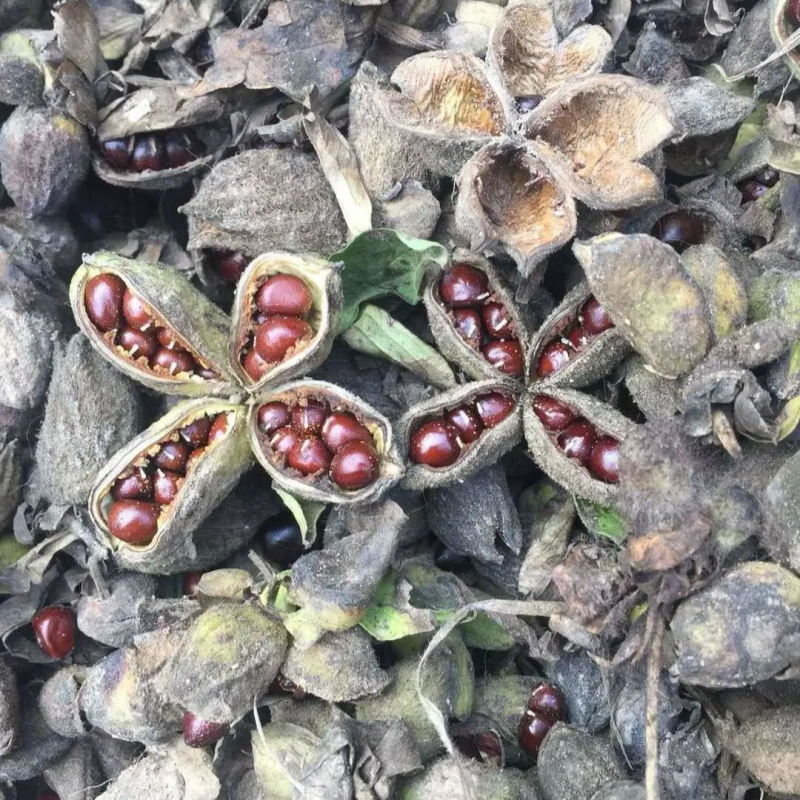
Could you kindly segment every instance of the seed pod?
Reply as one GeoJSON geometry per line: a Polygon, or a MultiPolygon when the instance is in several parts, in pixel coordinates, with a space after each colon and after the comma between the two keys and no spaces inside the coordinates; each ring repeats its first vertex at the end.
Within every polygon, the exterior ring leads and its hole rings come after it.
{"type": "Polygon", "coordinates": [[[403,473],[403,463],[398,453],[391,424],[384,416],[349,392],[325,381],[302,380],[280,386],[276,391],[261,394],[250,410],[249,433],[252,448],[258,460],[276,484],[298,496],[318,501],[334,503],[361,504],[375,501],[388,489],[399,481],[403,473]],[[324,400],[331,411],[344,410],[354,415],[369,431],[379,461],[376,478],[361,488],[351,490],[342,488],[333,480],[333,468],[323,472],[305,474],[291,467],[288,459],[273,446],[274,441],[261,432],[258,425],[258,408],[266,402],[281,402],[290,407],[302,407],[309,399],[324,400]]]}
{"type": "Polygon", "coordinates": [[[85,504],[97,473],[110,456],[132,438],[140,428],[140,399],[134,384],[108,364],[94,351],[84,336],[76,333],[63,352],[57,351],[48,399],[36,449],[39,487],[42,493],[52,504],[85,504]]]}
{"type": "Polygon", "coordinates": [[[460,386],[414,406],[394,424],[398,448],[407,465],[402,487],[408,489],[427,489],[446,486],[491,465],[518,443],[522,434],[522,414],[519,401],[518,389],[511,382],[499,380],[485,380],[460,386]],[[413,435],[425,421],[441,418],[446,411],[473,404],[479,399],[496,393],[515,403],[513,409],[493,426],[486,426],[477,439],[464,445],[455,461],[447,467],[433,467],[411,461],[410,456],[413,435]]]}
{"type": "Polygon", "coordinates": [[[534,797],[532,785],[524,772],[513,768],[500,769],[471,759],[456,759],[448,756],[433,762],[417,775],[404,782],[398,793],[399,800],[428,800],[432,798],[446,798],[450,800],[467,800],[472,797],[479,797],[483,800],[524,800],[534,797]]]}
{"type": "Polygon", "coordinates": [[[75,120],[44,107],[21,106],[13,111],[0,130],[0,167],[3,177],[3,184],[17,207],[27,216],[53,215],[67,205],[83,181],[89,168],[89,147],[85,129],[75,120]]]}
{"type": "Polygon", "coordinates": [[[38,701],[40,712],[50,728],[60,735],[69,738],[78,738],[87,735],[87,727],[81,716],[78,700],[78,694],[81,682],[85,676],[85,667],[67,667],[61,669],[45,682],[39,694],[38,701]]]}
{"type": "Polygon", "coordinates": [[[253,698],[260,696],[274,679],[285,657],[288,644],[288,635],[282,624],[254,606],[221,601],[204,612],[192,623],[156,681],[156,687],[163,695],[192,713],[206,720],[221,723],[233,722],[252,709],[253,698]]]}
{"type": "Polygon", "coordinates": [[[0,436],[0,530],[3,530],[16,511],[21,492],[22,470],[21,456],[18,441],[14,439],[7,441],[5,436],[0,436]]]}
{"type": "Polygon", "coordinates": [[[574,388],[587,386],[607,375],[619,364],[630,350],[630,346],[623,338],[615,324],[595,335],[584,334],[577,349],[569,335],[584,330],[581,312],[584,305],[593,295],[587,282],[583,282],[570,291],[539,328],[529,347],[526,374],[534,390],[552,385],[574,388]],[[561,343],[567,356],[562,367],[544,376],[540,375],[539,363],[544,351],[555,342],[561,343]]]}
{"type": "Polygon", "coordinates": [[[81,250],[78,240],[68,221],[54,217],[28,219],[18,208],[11,207],[0,210],[0,246],[6,249],[15,261],[25,261],[31,248],[56,274],[65,279],[72,274],[80,258],[81,250]]]}
{"type": "Polygon", "coordinates": [[[227,363],[230,322],[227,316],[208,300],[183,277],[163,266],[136,261],[102,251],[87,257],[72,279],[70,290],[70,300],[77,323],[95,348],[124,373],[147,386],[164,393],[191,396],[230,395],[234,391],[231,384],[236,381],[227,363]],[[89,281],[100,275],[115,275],[151,310],[155,325],[162,323],[173,335],[178,344],[192,356],[194,366],[188,371],[151,368],[146,358],[133,355],[115,342],[116,327],[102,333],[92,321],[86,308],[86,292],[89,281]],[[198,373],[203,369],[213,372],[213,377],[204,378],[198,373]]]}
{"type": "Polygon", "coordinates": [[[238,283],[232,314],[233,319],[229,355],[230,361],[240,382],[254,391],[265,389],[315,369],[328,357],[337,331],[338,316],[343,304],[341,281],[336,267],[328,262],[309,256],[295,256],[284,253],[270,253],[258,257],[252,261],[238,283]],[[257,326],[253,318],[257,315],[256,296],[260,287],[273,275],[295,276],[303,282],[311,297],[311,307],[304,317],[313,332],[310,338],[301,337],[296,344],[288,349],[282,360],[266,364],[261,379],[256,379],[243,366],[244,354],[258,348],[250,340],[257,326]]]}
{"type": "Polygon", "coordinates": [[[679,383],[657,375],[647,368],[643,359],[639,354],[634,354],[626,360],[622,367],[625,371],[625,385],[638,408],[642,411],[649,421],[667,420],[675,416],[680,408],[679,383]]]}
{"type": "Polygon", "coordinates": [[[98,476],[89,499],[89,511],[102,541],[115,552],[121,565],[147,572],[159,572],[165,561],[197,555],[192,534],[230,492],[253,461],[247,438],[247,413],[243,407],[211,399],[199,399],[180,403],[111,458],[98,476]],[[144,499],[116,500],[112,493],[118,479],[152,469],[158,458],[179,446],[179,430],[200,417],[226,415],[227,431],[224,437],[194,451],[203,453],[191,464],[184,461],[185,479],[181,473],[175,497],[162,504],[154,503],[151,495],[143,495],[144,499]],[[138,503],[147,510],[153,506],[153,519],[117,520],[123,503],[138,503]]]}
{"type": "Polygon", "coordinates": [[[24,104],[34,106],[41,103],[44,86],[44,76],[41,61],[41,49],[44,45],[43,31],[18,30],[5,33],[0,39],[0,102],[10,105],[19,105],[24,104]]]}
{"type": "Polygon", "coordinates": [[[17,680],[15,672],[4,660],[0,660],[0,757],[11,751],[17,744],[19,728],[19,698],[17,680]]]}
{"type": "MultiPolygon", "coordinates": [[[[548,430],[534,410],[535,395],[526,399],[523,409],[523,419],[525,435],[532,458],[549,477],[577,496],[605,505],[612,505],[618,490],[615,483],[605,482],[594,477],[590,469],[588,457],[584,458],[582,453],[569,458],[559,443],[560,435],[570,430],[565,426],[560,433],[556,430],[548,430]]],[[[622,442],[637,426],[611,407],[585,394],[572,390],[552,387],[543,393],[572,410],[577,417],[588,421],[595,429],[597,438],[604,436],[622,442]]]]}
{"type": "Polygon", "coordinates": [[[312,763],[321,739],[310,730],[290,722],[272,720],[269,725],[264,726],[263,731],[252,730],[253,765],[258,782],[263,792],[269,792],[270,800],[293,800],[293,783],[300,778],[306,765],[312,763]]]}

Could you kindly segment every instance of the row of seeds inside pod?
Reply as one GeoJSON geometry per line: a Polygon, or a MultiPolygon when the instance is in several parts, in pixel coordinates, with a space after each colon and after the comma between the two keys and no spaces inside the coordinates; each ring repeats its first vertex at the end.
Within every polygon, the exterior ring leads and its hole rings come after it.
{"type": "Polygon", "coordinates": [[[84,294],[85,309],[92,324],[114,344],[137,362],[145,361],[152,371],[173,375],[180,373],[195,373],[206,380],[218,377],[214,371],[198,362],[191,352],[179,342],[175,333],[166,324],[160,324],[152,310],[141,298],[129,289],[121,278],[108,272],[94,277],[87,282],[84,294]]]}
{"type": "Polygon", "coordinates": [[[521,377],[524,370],[524,357],[514,324],[505,306],[496,300],[489,285],[488,277],[484,272],[466,264],[455,264],[443,273],[439,283],[439,295],[443,305],[450,313],[455,329],[468,345],[480,353],[495,368],[512,377],[521,377]]]}
{"type": "Polygon", "coordinates": [[[511,414],[516,406],[516,400],[500,392],[490,392],[476,397],[474,402],[461,404],[445,412],[442,416],[429,419],[419,424],[413,431],[410,439],[409,454],[412,460],[419,464],[434,468],[442,468],[452,466],[461,456],[465,448],[478,440],[485,430],[496,426],[511,414]]]}
{"type": "Polygon", "coordinates": [[[133,172],[156,171],[179,168],[201,157],[202,147],[195,137],[187,131],[172,130],[130,136],[122,138],[108,139],[99,143],[99,150],[106,163],[116,170],[133,172]]]}
{"type": "Polygon", "coordinates": [[[159,442],[156,450],[140,457],[116,479],[111,491],[113,500],[107,512],[107,526],[115,537],[131,545],[146,545],[155,536],[163,509],[174,502],[186,477],[211,445],[223,439],[228,432],[229,422],[227,413],[199,417],[178,430],[176,434],[159,442]]]}
{"type": "Polygon", "coordinates": [[[617,483],[619,479],[619,442],[613,437],[600,433],[590,421],[578,415],[566,405],[547,395],[536,395],[532,401],[532,408],[548,433],[552,435],[557,446],[568,458],[572,458],[589,471],[595,479],[608,483],[617,483]]]}
{"type": "Polygon", "coordinates": [[[332,408],[322,399],[306,398],[292,406],[279,401],[264,403],[259,407],[257,417],[259,431],[266,437],[274,458],[281,464],[306,476],[319,476],[326,472],[334,484],[345,490],[357,490],[369,485],[378,477],[380,460],[371,432],[351,411],[332,408]]]}

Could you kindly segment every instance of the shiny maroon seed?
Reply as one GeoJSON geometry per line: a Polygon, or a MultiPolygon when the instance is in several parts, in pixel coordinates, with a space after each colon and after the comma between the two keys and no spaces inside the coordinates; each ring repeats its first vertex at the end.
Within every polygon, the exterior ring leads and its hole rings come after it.
{"type": "Polygon", "coordinates": [[[193,596],[197,591],[198,586],[203,574],[203,572],[193,571],[183,573],[182,580],[182,593],[186,596],[193,596]]]}
{"type": "Polygon", "coordinates": [[[299,430],[304,433],[319,435],[328,416],[329,412],[329,407],[326,402],[312,398],[308,398],[303,403],[299,403],[293,407],[291,412],[292,418],[292,425],[299,430]]]}
{"type": "Polygon", "coordinates": [[[160,449],[153,459],[154,463],[159,469],[178,472],[183,472],[190,452],[190,448],[185,442],[175,441],[167,441],[162,444],[160,449]]]}
{"type": "Polygon", "coordinates": [[[475,401],[478,414],[483,424],[487,428],[493,428],[510,415],[516,406],[516,399],[498,392],[491,392],[486,394],[478,396],[475,401]]]}
{"type": "Polygon", "coordinates": [[[142,468],[135,468],[131,475],[117,480],[112,490],[112,497],[117,500],[126,499],[148,499],[152,496],[153,490],[153,485],[152,478],[142,468]]]}
{"type": "Polygon", "coordinates": [[[742,203],[752,202],[756,200],[767,192],[770,187],[755,181],[748,181],[738,185],[738,187],[742,196],[742,203]]]}
{"type": "Polygon", "coordinates": [[[532,758],[536,758],[546,736],[553,724],[548,718],[531,711],[526,711],[523,716],[518,729],[518,740],[520,745],[532,758]]]}
{"type": "Polygon", "coordinates": [[[372,445],[373,441],[371,432],[351,413],[344,411],[335,411],[330,414],[324,422],[321,434],[324,442],[331,452],[336,453],[343,445],[356,441],[362,441],[372,445]]]}
{"type": "Polygon", "coordinates": [[[521,377],[524,370],[523,355],[520,343],[514,340],[506,341],[491,341],[483,348],[482,353],[489,363],[503,373],[512,377],[521,377]]]}
{"type": "Polygon", "coordinates": [[[567,406],[551,397],[544,395],[538,395],[533,398],[532,404],[534,412],[547,430],[552,433],[564,430],[575,418],[574,412],[567,406]]]}
{"type": "Polygon", "coordinates": [[[198,447],[207,444],[209,432],[212,424],[212,417],[208,416],[204,416],[197,419],[180,429],[179,433],[182,439],[191,447],[198,447]]]}
{"type": "Polygon", "coordinates": [[[282,315],[271,317],[257,327],[254,342],[254,348],[265,361],[273,363],[282,361],[293,347],[300,341],[310,339],[313,334],[312,328],[306,321],[296,317],[282,315]]]}
{"type": "Polygon", "coordinates": [[[209,445],[223,439],[227,435],[228,423],[227,413],[221,413],[216,416],[210,428],[207,443],[209,445]]]}
{"type": "Polygon", "coordinates": [[[255,300],[257,308],[263,313],[269,315],[283,315],[295,317],[304,317],[312,307],[312,297],[307,285],[302,279],[294,275],[278,274],[270,277],[260,286],[256,294],[255,300]]]}
{"type": "Polygon", "coordinates": [[[257,418],[257,422],[260,432],[268,436],[291,422],[291,414],[288,406],[284,403],[275,401],[262,404],[258,409],[257,418]]]}
{"type": "Polygon", "coordinates": [[[571,359],[571,349],[561,341],[557,340],[548,344],[542,351],[538,358],[536,371],[537,377],[542,378],[548,377],[563,368],[571,359]]]}
{"type": "Polygon", "coordinates": [[[589,458],[588,467],[594,477],[606,483],[619,483],[619,466],[618,462],[619,450],[619,442],[611,436],[601,436],[595,441],[589,458]]]}
{"type": "Polygon", "coordinates": [[[444,272],[440,280],[439,289],[441,300],[450,307],[461,307],[474,306],[486,299],[489,295],[489,287],[487,275],[481,271],[466,264],[456,264],[444,272]]]}
{"type": "Polygon", "coordinates": [[[591,296],[587,300],[582,307],[579,316],[582,321],[582,325],[584,330],[587,335],[592,336],[598,335],[606,330],[614,327],[613,321],[606,311],[595,297],[591,296]]]}
{"type": "Polygon", "coordinates": [[[567,457],[574,459],[584,467],[588,465],[596,434],[594,426],[586,419],[578,418],[565,429],[557,438],[558,446],[567,457]]]}
{"type": "Polygon", "coordinates": [[[123,315],[127,323],[133,328],[144,332],[153,326],[153,314],[151,308],[137,295],[129,289],[126,289],[123,296],[122,307],[123,315]]]}
{"type": "Polygon", "coordinates": [[[125,326],[119,332],[116,342],[134,358],[144,357],[149,361],[154,355],[158,349],[158,342],[155,334],[151,331],[140,331],[130,327],[125,326]]]}
{"type": "Polygon", "coordinates": [[[172,350],[163,347],[158,349],[151,361],[151,367],[158,367],[167,371],[170,375],[193,372],[197,365],[194,359],[188,351],[172,350]]]}
{"type": "Polygon", "coordinates": [[[568,334],[567,338],[570,345],[574,350],[579,352],[585,348],[588,343],[588,339],[585,330],[580,326],[575,328],[568,334]]]}
{"type": "Polygon", "coordinates": [[[76,628],[74,612],[65,606],[49,606],[42,609],[32,618],[31,623],[39,647],[50,657],[56,659],[63,659],[73,650],[75,643],[76,628]]]}
{"type": "Polygon", "coordinates": [[[190,712],[185,712],[182,723],[182,732],[184,741],[187,746],[195,748],[205,747],[215,743],[225,736],[229,729],[229,725],[224,723],[214,723],[196,716],[190,712]]]}
{"type": "Polygon", "coordinates": [[[457,431],[462,442],[467,443],[471,443],[477,440],[483,431],[484,427],[477,409],[474,405],[464,405],[445,412],[444,417],[457,431]]]}
{"type": "Polygon", "coordinates": [[[410,441],[409,452],[412,459],[417,463],[434,468],[443,468],[451,465],[456,462],[461,454],[462,448],[457,431],[453,426],[442,419],[434,419],[420,425],[413,434],[410,441]]]}
{"type": "Polygon", "coordinates": [[[130,139],[120,138],[115,139],[110,139],[100,143],[100,151],[105,161],[113,168],[119,170],[127,170],[130,166],[132,150],[130,139]]]}
{"type": "Polygon", "coordinates": [[[154,492],[153,497],[154,501],[160,505],[168,505],[174,501],[180,489],[180,485],[184,478],[182,474],[166,470],[159,469],[155,472],[154,479],[154,492]]]}
{"type": "Polygon", "coordinates": [[[117,538],[131,545],[143,545],[149,543],[155,535],[157,531],[160,508],[156,503],[127,499],[113,502],[109,509],[107,522],[110,532],[117,538]]]}
{"type": "Polygon", "coordinates": [[[186,351],[186,349],[180,342],[175,332],[166,327],[158,327],[156,330],[156,336],[160,345],[171,350],[179,350],[186,351]]]}
{"type": "Polygon", "coordinates": [[[103,333],[119,328],[122,320],[122,299],[126,290],[125,283],[117,276],[106,273],[94,277],[87,282],[84,292],[84,302],[87,315],[94,326],[103,333]]]}
{"type": "Polygon", "coordinates": [[[298,440],[292,445],[287,457],[288,466],[306,475],[316,475],[328,469],[331,463],[331,455],[324,443],[320,438],[310,435],[301,435],[298,440]]]}
{"type": "Polygon", "coordinates": [[[292,448],[299,443],[301,436],[300,432],[290,425],[288,425],[275,432],[271,438],[269,443],[272,450],[281,455],[287,456],[292,448]]]}
{"type": "Polygon", "coordinates": [[[380,463],[378,454],[373,445],[365,441],[352,441],[341,446],[333,457],[330,467],[330,476],[334,483],[344,489],[353,490],[361,489],[374,481],[378,477],[380,463]]]}
{"type": "Polygon", "coordinates": [[[198,156],[198,145],[187,133],[180,131],[169,131],[166,135],[164,142],[164,147],[168,169],[175,169],[197,160],[198,156]]]}
{"type": "Polygon", "coordinates": [[[163,143],[158,136],[150,135],[136,135],[131,158],[131,169],[138,172],[163,170],[167,164],[163,143]]]}
{"type": "Polygon", "coordinates": [[[482,316],[485,327],[488,333],[492,338],[500,340],[516,339],[512,320],[506,308],[503,304],[495,302],[491,302],[485,304],[482,310],[482,316]]]}
{"type": "Polygon", "coordinates": [[[697,215],[683,210],[676,210],[665,215],[656,222],[651,231],[651,235],[680,252],[688,246],[702,243],[705,236],[705,225],[703,219],[697,215]]]}
{"type": "Polygon", "coordinates": [[[548,683],[543,683],[533,688],[529,697],[527,706],[529,710],[539,714],[547,718],[553,723],[564,720],[566,707],[563,695],[559,689],[553,685],[548,683]]]}
{"type": "Polygon", "coordinates": [[[272,366],[266,361],[252,348],[245,355],[242,362],[242,367],[249,377],[256,383],[263,378],[272,366]]]}
{"type": "Polygon", "coordinates": [[[216,269],[217,273],[222,280],[229,283],[237,283],[248,263],[248,259],[242,253],[230,251],[224,251],[216,255],[216,269]]]}
{"type": "Polygon", "coordinates": [[[452,310],[453,322],[456,331],[467,344],[475,350],[479,350],[482,344],[484,334],[483,323],[480,315],[475,309],[469,308],[456,308],[452,310]]]}

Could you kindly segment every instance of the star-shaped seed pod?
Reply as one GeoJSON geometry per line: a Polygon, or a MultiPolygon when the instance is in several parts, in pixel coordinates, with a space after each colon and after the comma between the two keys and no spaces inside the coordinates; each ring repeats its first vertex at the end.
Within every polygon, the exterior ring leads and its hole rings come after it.
{"type": "Polygon", "coordinates": [[[258,458],[276,484],[298,496],[331,503],[355,504],[374,501],[403,474],[388,420],[359,398],[327,382],[295,379],[318,367],[331,351],[343,298],[338,266],[315,257],[270,253],[254,258],[239,282],[231,319],[181,276],[163,266],[134,261],[105,251],[86,257],[71,282],[70,297],[75,318],[95,349],[127,375],[159,393],[187,398],[115,454],[100,472],[89,499],[89,512],[102,542],[112,550],[121,566],[157,574],[204,567],[196,562],[225,556],[253,534],[252,525],[241,525],[239,535],[227,537],[223,547],[205,548],[203,558],[193,535],[258,458]]]}

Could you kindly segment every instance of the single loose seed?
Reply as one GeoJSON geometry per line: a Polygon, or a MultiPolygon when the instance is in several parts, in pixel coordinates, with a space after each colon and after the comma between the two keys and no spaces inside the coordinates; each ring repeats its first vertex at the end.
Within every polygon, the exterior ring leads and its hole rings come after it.
{"type": "Polygon", "coordinates": [[[184,715],[182,723],[182,733],[185,744],[190,747],[197,748],[206,747],[219,741],[229,731],[229,725],[225,723],[217,723],[202,719],[187,711],[184,715]]]}
{"type": "Polygon", "coordinates": [[[700,216],[680,209],[665,215],[658,220],[651,230],[650,235],[669,245],[679,252],[691,245],[701,244],[705,236],[705,226],[704,221],[700,216]]]}
{"type": "Polygon", "coordinates": [[[65,606],[49,606],[40,610],[30,621],[39,646],[49,657],[56,659],[63,659],[73,650],[75,643],[76,628],[74,612],[65,606]]]}
{"type": "Polygon", "coordinates": [[[536,758],[546,736],[553,724],[549,719],[541,715],[531,711],[526,711],[523,716],[518,729],[518,740],[521,746],[532,758],[536,758]]]}
{"type": "Polygon", "coordinates": [[[552,684],[548,683],[543,683],[533,688],[529,697],[527,705],[528,709],[547,718],[553,723],[564,720],[565,718],[566,705],[564,697],[560,690],[552,684]]]}
{"type": "Polygon", "coordinates": [[[291,566],[305,551],[302,534],[299,526],[295,519],[287,515],[280,515],[267,521],[260,532],[260,539],[265,557],[271,561],[275,562],[282,566],[291,566]]]}

